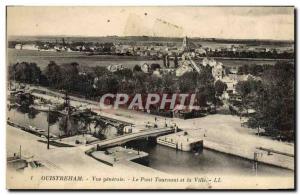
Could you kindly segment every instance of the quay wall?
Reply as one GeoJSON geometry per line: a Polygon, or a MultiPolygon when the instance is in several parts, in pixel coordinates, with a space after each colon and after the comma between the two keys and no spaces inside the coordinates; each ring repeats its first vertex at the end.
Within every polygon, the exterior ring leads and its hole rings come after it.
{"type": "Polygon", "coordinates": [[[294,170],[294,158],[293,156],[275,153],[269,153],[266,151],[260,150],[255,148],[253,149],[243,149],[242,147],[238,147],[235,145],[226,144],[222,144],[206,140],[205,139],[203,146],[204,148],[231,155],[236,156],[247,159],[253,161],[255,161],[275,166],[292,170],[294,170]],[[256,158],[254,157],[254,153],[258,154],[256,158]]]}

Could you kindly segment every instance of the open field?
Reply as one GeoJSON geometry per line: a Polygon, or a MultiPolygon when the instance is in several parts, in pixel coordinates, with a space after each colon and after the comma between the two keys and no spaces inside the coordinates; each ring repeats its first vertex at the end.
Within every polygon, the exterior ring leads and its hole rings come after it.
{"type": "Polygon", "coordinates": [[[37,63],[37,65],[43,69],[48,65],[50,61],[54,61],[58,64],[76,62],[83,67],[107,66],[110,65],[121,64],[129,68],[133,68],[136,64],[141,65],[144,63],[158,63],[162,64],[162,61],[148,60],[140,58],[129,56],[89,56],[84,53],[78,52],[58,52],[44,51],[22,50],[8,49],[8,65],[13,64],[19,62],[33,62],[37,63]]]}
{"type": "MultiPolygon", "coordinates": [[[[50,61],[54,61],[58,64],[77,62],[82,67],[86,67],[105,66],[112,65],[121,64],[129,68],[133,68],[136,64],[141,65],[145,63],[151,64],[156,63],[163,65],[163,60],[151,60],[139,57],[131,56],[120,56],[102,55],[104,56],[97,55],[89,56],[82,52],[60,52],[44,51],[24,50],[8,49],[7,53],[8,55],[8,65],[17,63],[18,62],[35,62],[42,70],[48,65],[50,61]]],[[[257,64],[265,64],[274,65],[277,60],[269,59],[243,59],[215,58],[226,66],[240,66],[246,64],[250,65],[257,64]]]]}

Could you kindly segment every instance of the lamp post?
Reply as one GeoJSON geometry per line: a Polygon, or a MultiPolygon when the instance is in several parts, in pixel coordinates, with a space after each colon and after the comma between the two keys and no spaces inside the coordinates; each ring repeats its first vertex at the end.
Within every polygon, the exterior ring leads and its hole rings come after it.
{"type": "Polygon", "coordinates": [[[48,124],[47,133],[47,148],[49,151],[50,147],[50,142],[49,144],[50,140],[50,130],[49,121],[50,115],[49,117],[50,111],[50,105],[49,107],[47,119],[48,124]]]}

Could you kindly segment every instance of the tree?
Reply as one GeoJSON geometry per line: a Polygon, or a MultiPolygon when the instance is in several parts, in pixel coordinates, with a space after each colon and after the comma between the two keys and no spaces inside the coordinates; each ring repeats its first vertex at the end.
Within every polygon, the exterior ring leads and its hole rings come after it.
{"type": "MultiPolygon", "coordinates": [[[[278,62],[271,68],[263,72],[261,86],[257,85],[256,88],[250,87],[254,85],[251,85],[246,88],[251,88],[252,91],[255,91],[256,95],[251,97],[250,107],[254,108],[256,111],[254,115],[250,116],[249,121],[249,126],[255,128],[264,128],[269,135],[283,137],[288,140],[293,140],[294,138],[293,134],[295,129],[295,116],[294,107],[295,103],[294,96],[295,84],[294,78],[295,80],[294,64],[286,62],[278,62]]],[[[249,98],[249,89],[245,90],[249,98]]]]}
{"type": "Polygon", "coordinates": [[[259,105],[260,110],[262,110],[263,119],[266,120],[267,124],[265,124],[267,131],[277,130],[281,133],[288,133],[285,131],[290,131],[289,133],[293,134],[295,126],[294,125],[294,116],[295,118],[294,109],[294,92],[295,88],[294,83],[294,64],[292,63],[280,62],[275,64],[274,68],[273,68],[268,71],[263,75],[264,97],[261,101],[262,105],[259,105]]]}
{"type": "Polygon", "coordinates": [[[241,95],[242,103],[242,109],[247,109],[255,107],[254,105],[257,98],[259,94],[258,94],[262,87],[261,83],[262,82],[258,80],[254,80],[254,79],[250,77],[245,81],[239,81],[237,84],[236,88],[237,92],[241,95]]]}
{"type": "Polygon", "coordinates": [[[79,74],[78,75],[79,71],[78,68],[79,64],[74,62],[73,63],[65,64],[64,63],[61,67],[62,76],[63,74],[62,82],[61,84],[63,89],[68,91],[72,90],[76,86],[79,81],[80,83],[79,74]]]}
{"type": "Polygon", "coordinates": [[[97,66],[93,68],[92,69],[92,70],[94,73],[96,77],[103,76],[111,73],[106,69],[108,68],[101,66],[97,66]]]}
{"type": "Polygon", "coordinates": [[[134,72],[138,72],[142,71],[141,67],[139,65],[135,65],[133,69],[134,72]]]}
{"type": "Polygon", "coordinates": [[[132,78],[133,74],[132,70],[127,68],[119,70],[118,70],[115,72],[114,73],[119,79],[117,80],[121,80],[125,79],[127,80],[132,78]]]}
{"type": "Polygon", "coordinates": [[[101,96],[107,93],[112,93],[114,94],[118,92],[119,86],[119,81],[117,76],[112,74],[108,74],[110,75],[104,75],[98,78],[97,82],[95,84],[98,97],[99,96],[101,96]]]}
{"type": "Polygon", "coordinates": [[[168,68],[170,67],[169,56],[167,55],[165,59],[165,67],[168,68]]]}
{"type": "Polygon", "coordinates": [[[174,68],[178,68],[178,58],[176,54],[175,53],[174,62],[174,68]]]}
{"type": "Polygon", "coordinates": [[[79,129],[78,128],[78,121],[74,120],[74,118],[69,115],[66,115],[62,117],[59,121],[59,129],[62,133],[62,135],[69,135],[67,136],[75,135],[77,134],[79,129]]]}
{"type": "Polygon", "coordinates": [[[249,94],[251,93],[251,83],[249,82],[252,82],[248,80],[246,81],[239,81],[236,86],[236,89],[239,94],[243,97],[245,97],[249,94]]]}
{"type": "Polygon", "coordinates": [[[175,93],[177,89],[177,83],[175,81],[173,76],[169,74],[168,74],[163,77],[162,78],[162,83],[161,85],[163,94],[164,93],[175,93]]]}
{"type": "Polygon", "coordinates": [[[167,55],[164,54],[162,58],[164,67],[167,67],[167,63],[166,58],[167,55]]]}
{"type": "Polygon", "coordinates": [[[24,62],[20,63],[17,63],[13,65],[9,68],[9,75],[10,79],[13,79],[17,81],[26,83],[35,84],[39,83],[41,72],[40,68],[38,67],[36,63],[33,63],[24,62]]]}
{"type": "Polygon", "coordinates": [[[19,95],[18,93],[14,99],[15,102],[21,105],[21,107],[26,108],[34,103],[34,96],[28,93],[20,93],[19,95]]]}
{"type": "Polygon", "coordinates": [[[214,77],[212,76],[212,72],[210,67],[206,66],[208,67],[203,68],[197,78],[197,84],[199,93],[204,97],[204,101],[202,101],[203,106],[207,102],[211,102],[215,104],[216,104],[215,92],[214,81],[214,77]]]}
{"type": "Polygon", "coordinates": [[[208,102],[211,102],[216,103],[215,100],[215,96],[214,79],[212,75],[211,70],[208,68],[204,68],[201,72],[200,74],[196,72],[188,72],[179,77],[178,82],[178,87],[180,92],[183,93],[196,93],[196,100],[198,105],[201,106],[206,106],[208,102]]]}
{"type": "Polygon", "coordinates": [[[29,79],[29,83],[38,84],[40,82],[40,78],[42,73],[40,69],[37,65],[36,63],[29,63],[28,69],[29,68],[30,75],[28,81],[29,79]]]}
{"type": "Polygon", "coordinates": [[[154,63],[150,65],[150,69],[153,71],[157,70],[155,69],[160,69],[161,67],[159,64],[155,63],[154,63]]]}
{"type": "Polygon", "coordinates": [[[79,94],[81,94],[85,96],[85,98],[90,98],[94,96],[94,91],[93,87],[94,81],[94,75],[91,73],[85,73],[87,74],[83,74],[79,75],[79,78],[80,82],[78,82],[74,89],[75,90],[79,92],[79,94]]]}
{"type": "Polygon", "coordinates": [[[63,75],[62,74],[61,68],[53,61],[50,61],[50,62],[46,68],[45,71],[45,75],[48,81],[49,86],[57,88],[55,87],[57,87],[61,84],[63,75]]]}
{"type": "Polygon", "coordinates": [[[219,80],[218,79],[215,83],[216,96],[221,96],[223,93],[227,88],[227,87],[226,83],[223,82],[219,80]]]}
{"type": "Polygon", "coordinates": [[[180,78],[179,76],[178,83],[179,91],[182,93],[193,93],[197,87],[197,83],[196,83],[198,75],[198,73],[194,72],[186,72],[188,73],[184,73],[180,78]]]}
{"type": "Polygon", "coordinates": [[[263,66],[262,65],[254,64],[250,66],[249,69],[250,74],[256,76],[260,76],[263,72],[263,66]]]}
{"type": "Polygon", "coordinates": [[[136,93],[147,93],[146,89],[147,83],[145,81],[146,79],[144,78],[148,78],[149,75],[143,72],[135,72],[133,80],[134,85],[133,89],[135,94],[136,93]]]}
{"type": "Polygon", "coordinates": [[[245,74],[249,74],[249,66],[246,64],[243,65],[238,68],[238,73],[237,74],[241,75],[245,74]]]}

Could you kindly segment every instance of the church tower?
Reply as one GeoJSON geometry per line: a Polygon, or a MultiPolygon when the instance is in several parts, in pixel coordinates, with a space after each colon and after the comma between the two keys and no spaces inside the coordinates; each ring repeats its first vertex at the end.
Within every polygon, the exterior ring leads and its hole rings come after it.
{"type": "Polygon", "coordinates": [[[187,36],[186,35],[183,39],[183,42],[182,47],[183,51],[190,51],[188,40],[187,36]]]}

